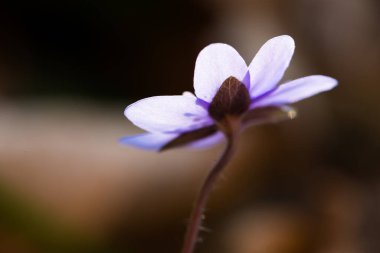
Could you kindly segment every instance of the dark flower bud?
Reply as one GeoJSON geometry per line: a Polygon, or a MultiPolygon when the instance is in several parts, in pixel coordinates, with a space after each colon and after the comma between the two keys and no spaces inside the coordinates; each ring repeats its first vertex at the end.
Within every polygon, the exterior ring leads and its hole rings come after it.
{"type": "Polygon", "coordinates": [[[222,121],[227,116],[239,116],[248,110],[251,101],[249,93],[245,85],[237,79],[232,76],[225,80],[217,92],[209,106],[208,111],[210,116],[216,121],[222,121]]]}

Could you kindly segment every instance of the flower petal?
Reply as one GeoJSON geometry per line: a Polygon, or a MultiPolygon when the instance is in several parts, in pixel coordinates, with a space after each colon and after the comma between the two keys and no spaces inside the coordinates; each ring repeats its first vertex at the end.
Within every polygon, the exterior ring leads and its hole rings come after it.
{"type": "Polygon", "coordinates": [[[210,136],[200,140],[188,144],[188,147],[196,149],[205,149],[210,148],[221,142],[224,138],[224,136],[222,132],[219,131],[214,134],[210,136]]]}
{"type": "Polygon", "coordinates": [[[211,120],[208,116],[207,110],[197,104],[197,97],[185,96],[160,96],[143,99],[132,104],[125,109],[125,116],[137,126],[149,132],[180,132],[189,130],[211,124],[211,120]]]}
{"type": "Polygon", "coordinates": [[[294,41],[290,36],[286,35],[275,37],[267,41],[260,49],[254,58],[249,66],[250,78],[250,89],[251,97],[254,98],[259,96],[271,90],[276,86],[283,76],[289,64],[293,54],[295,46],[294,41]]]}
{"type": "Polygon", "coordinates": [[[252,104],[253,108],[271,105],[280,105],[293,103],[309,97],[324,91],[327,91],[333,88],[337,85],[337,80],[333,78],[321,75],[314,75],[297,79],[286,83],[279,86],[274,92],[263,98],[252,104]]]}
{"type": "Polygon", "coordinates": [[[129,145],[143,149],[157,151],[161,150],[162,147],[172,140],[178,136],[178,134],[172,134],[150,133],[145,133],[143,134],[142,134],[131,136],[124,137],[119,140],[120,143],[125,145],[129,145]]]}
{"type": "Polygon", "coordinates": [[[244,60],[234,48],[226,44],[218,43],[216,44],[212,44],[204,48],[199,54],[196,61],[194,77],[194,87],[196,96],[201,99],[207,102],[211,102],[214,96],[223,82],[229,77],[232,76],[243,82],[248,72],[247,66],[244,60]]]}
{"type": "Polygon", "coordinates": [[[191,143],[208,137],[212,135],[216,132],[217,132],[217,128],[215,124],[210,126],[204,127],[194,130],[186,132],[179,134],[179,136],[169,142],[164,146],[161,149],[162,151],[173,148],[183,146],[185,146],[191,143]]]}
{"type": "Polygon", "coordinates": [[[276,123],[285,120],[290,119],[294,119],[297,115],[297,111],[293,108],[287,105],[283,105],[281,106],[271,106],[256,108],[245,113],[242,119],[242,124],[244,128],[250,127],[250,126],[263,124],[270,123],[276,123]]]}

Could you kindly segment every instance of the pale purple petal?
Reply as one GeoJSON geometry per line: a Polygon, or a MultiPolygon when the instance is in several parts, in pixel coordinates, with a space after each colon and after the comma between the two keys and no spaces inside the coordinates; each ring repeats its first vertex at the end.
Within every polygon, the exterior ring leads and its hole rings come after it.
{"type": "Polygon", "coordinates": [[[288,104],[296,102],[322,92],[327,91],[333,88],[337,85],[337,80],[333,79],[333,78],[321,75],[314,75],[301,78],[285,83],[281,85],[272,93],[256,102],[254,101],[252,105],[253,108],[272,105],[276,106],[277,105],[288,104]]]}
{"type": "Polygon", "coordinates": [[[187,145],[189,147],[197,149],[203,149],[210,148],[221,142],[224,138],[224,136],[222,132],[219,131],[214,134],[210,136],[197,141],[195,141],[187,145]]]}
{"type": "Polygon", "coordinates": [[[218,44],[212,44],[206,47],[200,52],[196,61],[194,77],[194,87],[196,96],[201,99],[207,102],[211,102],[214,96],[223,82],[232,75],[240,81],[244,81],[244,77],[246,76],[248,71],[246,63],[236,50],[232,47],[226,44],[216,43],[218,44]]]}
{"type": "Polygon", "coordinates": [[[208,116],[207,110],[197,104],[197,98],[189,96],[159,96],[143,99],[138,101],[129,106],[125,110],[125,116],[137,126],[149,132],[180,132],[194,129],[211,124],[211,120],[208,116]]]}
{"type": "Polygon", "coordinates": [[[291,60],[294,50],[295,46],[294,41],[290,36],[286,35],[275,37],[266,42],[260,49],[254,58],[249,66],[250,78],[250,93],[252,98],[257,97],[271,90],[276,87],[276,86],[283,76],[291,60]]]}
{"type": "Polygon", "coordinates": [[[297,116],[297,111],[290,106],[286,105],[281,105],[279,106],[269,106],[258,108],[252,109],[245,113],[242,119],[242,124],[243,128],[251,127],[251,126],[270,123],[275,123],[280,122],[284,120],[293,119],[297,116]]]}
{"type": "Polygon", "coordinates": [[[148,150],[158,151],[166,144],[178,136],[178,134],[172,134],[150,133],[145,133],[143,134],[142,134],[131,136],[124,137],[119,140],[120,143],[123,144],[132,146],[148,150]]]}

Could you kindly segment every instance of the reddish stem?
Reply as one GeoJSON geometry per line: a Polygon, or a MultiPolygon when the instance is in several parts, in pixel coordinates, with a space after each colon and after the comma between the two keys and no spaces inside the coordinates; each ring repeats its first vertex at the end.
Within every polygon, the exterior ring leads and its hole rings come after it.
{"type": "Polygon", "coordinates": [[[236,135],[231,133],[226,135],[227,139],[227,144],[225,149],[219,160],[211,170],[206,179],[200,191],[192,212],[186,234],[183,246],[182,253],[193,253],[197,240],[203,217],[204,210],[210,193],[214,186],[216,181],[221,173],[223,169],[229,161],[233,154],[235,149],[236,135]]]}

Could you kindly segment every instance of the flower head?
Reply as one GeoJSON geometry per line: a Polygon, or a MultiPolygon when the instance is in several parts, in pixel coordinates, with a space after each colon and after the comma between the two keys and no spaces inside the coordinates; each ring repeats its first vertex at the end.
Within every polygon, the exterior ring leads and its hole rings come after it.
{"type": "Polygon", "coordinates": [[[282,118],[293,118],[296,112],[288,105],[324,91],[330,90],[337,85],[337,81],[333,78],[321,75],[313,75],[297,79],[278,85],[291,60],[295,48],[293,39],[287,35],[283,35],[271,39],[264,44],[248,66],[236,50],[229,45],[219,43],[209,45],[200,52],[196,61],[194,77],[195,96],[187,91],[183,95],[171,96],[159,96],[143,99],[128,106],[125,111],[125,116],[137,126],[147,131],[147,133],[121,138],[122,143],[157,151],[179,146],[208,147],[221,141],[224,136],[228,136],[233,132],[254,124],[278,120],[282,118]]]}

